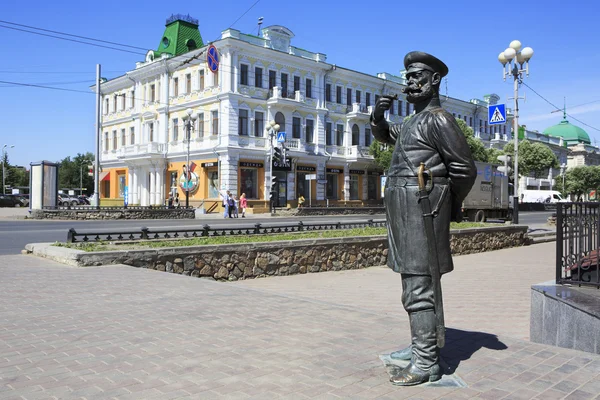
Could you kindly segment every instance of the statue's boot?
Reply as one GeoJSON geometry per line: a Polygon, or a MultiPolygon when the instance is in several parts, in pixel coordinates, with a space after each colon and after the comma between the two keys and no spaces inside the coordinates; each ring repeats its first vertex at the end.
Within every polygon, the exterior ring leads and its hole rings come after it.
{"type": "Polygon", "coordinates": [[[393,352],[390,354],[390,358],[397,360],[403,360],[410,361],[412,357],[412,345],[409,345],[409,346],[403,349],[393,352]]]}
{"type": "Polygon", "coordinates": [[[442,375],[439,363],[439,350],[437,346],[435,313],[431,310],[409,313],[410,320],[412,341],[412,354],[411,363],[406,367],[391,377],[390,381],[395,385],[404,386],[410,386],[440,380],[442,375]]]}

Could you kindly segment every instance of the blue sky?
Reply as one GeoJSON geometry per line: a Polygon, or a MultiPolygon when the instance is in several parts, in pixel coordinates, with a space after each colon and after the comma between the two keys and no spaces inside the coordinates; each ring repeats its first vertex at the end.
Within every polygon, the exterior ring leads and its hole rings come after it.
{"type": "MultiPolygon", "coordinates": [[[[355,1],[223,0],[218,2],[104,1],[100,3],[66,0],[53,2],[35,0],[26,2],[9,2],[3,5],[0,20],[156,50],[164,28],[165,19],[174,13],[188,14],[200,20],[200,31],[205,42],[219,39],[221,31],[231,26],[244,32],[256,34],[258,17],[264,17],[264,26],[276,24],[288,27],[295,35],[292,45],[325,54],[329,63],[372,74],[379,72],[399,73],[404,55],[409,51],[420,50],[432,53],[446,62],[450,69],[447,82],[448,95],[462,99],[481,98],[488,93],[495,93],[512,108],[512,81],[502,81],[502,70],[496,56],[515,38],[535,50],[530,66],[531,76],[524,82],[548,100],[561,107],[566,96],[568,113],[582,122],[569,118],[570,122],[582,126],[600,146],[600,78],[597,71],[600,64],[600,25],[597,20],[600,10],[600,3],[591,0],[494,2],[464,0],[419,2],[387,1],[379,4],[355,1]],[[581,107],[569,108],[583,103],[591,103],[581,107]]],[[[0,83],[0,145],[15,145],[8,153],[12,164],[24,165],[41,160],[57,161],[65,157],[94,150],[94,116],[95,98],[92,94],[14,86],[0,83]]],[[[0,66],[0,81],[47,85],[85,91],[94,80],[96,64],[101,63],[104,77],[112,78],[132,69],[144,56],[44,37],[0,27],[3,48],[0,66]]],[[[540,131],[561,121],[562,113],[551,113],[554,108],[523,85],[519,92],[528,98],[520,107],[521,123],[540,131]]]]}

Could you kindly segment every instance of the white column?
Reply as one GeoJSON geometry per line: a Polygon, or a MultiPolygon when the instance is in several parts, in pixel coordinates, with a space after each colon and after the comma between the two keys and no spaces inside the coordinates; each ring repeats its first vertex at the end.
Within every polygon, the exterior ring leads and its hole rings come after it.
{"type": "Polygon", "coordinates": [[[165,201],[164,188],[164,184],[163,180],[164,174],[164,168],[160,167],[156,169],[156,202],[155,204],[159,205],[163,205],[164,201],[165,201]]]}
{"type": "Polygon", "coordinates": [[[150,180],[150,194],[149,205],[155,205],[156,203],[156,171],[153,167],[149,172],[150,180]]]}
{"type": "Polygon", "coordinates": [[[131,169],[132,175],[132,184],[130,189],[131,197],[131,204],[134,204],[139,205],[139,199],[138,195],[139,191],[138,182],[137,172],[138,174],[137,168],[133,168],[131,169]]]}
{"type": "Polygon", "coordinates": [[[149,206],[149,185],[148,170],[142,167],[139,172],[140,188],[140,206],[149,206]]]}
{"type": "Polygon", "coordinates": [[[128,205],[132,204],[133,200],[133,192],[132,194],[133,188],[133,174],[132,169],[130,166],[128,169],[127,185],[128,187],[128,192],[127,203],[128,205]]]}
{"type": "Polygon", "coordinates": [[[346,201],[350,200],[350,182],[349,165],[350,164],[346,163],[344,169],[344,186],[343,190],[344,196],[344,200],[346,201]]]}

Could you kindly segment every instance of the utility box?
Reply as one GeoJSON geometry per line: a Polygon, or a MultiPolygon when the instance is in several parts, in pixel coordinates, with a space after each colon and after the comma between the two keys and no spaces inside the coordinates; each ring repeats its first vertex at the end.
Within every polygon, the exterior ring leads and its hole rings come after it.
{"type": "Polygon", "coordinates": [[[54,207],[58,205],[57,196],[58,198],[58,164],[47,161],[31,162],[30,165],[30,210],[40,210],[46,207],[54,207]]]}

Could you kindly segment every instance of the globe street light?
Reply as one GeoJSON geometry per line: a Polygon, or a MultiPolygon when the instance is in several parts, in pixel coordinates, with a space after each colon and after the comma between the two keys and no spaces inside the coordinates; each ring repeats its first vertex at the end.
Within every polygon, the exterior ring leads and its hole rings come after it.
{"type": "Polygon", "coordinates": [[[190,150],[191,132],[195,130],[195,122],[198,118],[198,113],[193,111],[191,108],[188,108],[182,118],[184,122],[185,126],[187,145],[186,169],[185,184],[186,202],[184,207],[189,208],[189,194],[191,183],[190,160],[189,162],[190,150]]]}
{"type": "Polygon", "coordinates": [[[5,192],[5,186],[6,188],[5,182],[5,178],[6,174],[5,169],[5,160],[7,152],[6,148],[12,148],[16,147],[14,145],[10,145],[4,144],[3,148],[2,149],[2,175],[3,179],[2,180],[3,190],[3,194],[7,194],[5,192]]]}
{"type": "Polygon", "coordinates": [[[518,194],[519,190],[518,159],[518,98],[518,88],[523,78],[523,72],[529,77],[529,61],[532,57],[534,53],[532,47],[526,47],[521,49],[522,43],[517,40],[513,40],[507,49],[500,53],[498,57],[499,62],[503,65],[503,77],[505,81],[508,75],[512,75],[514,80],[514,116],[513,121],[514,143],[514,186],[513,209],[513,222],[518,225],[518,207],[519,199],[518,194]]]}

